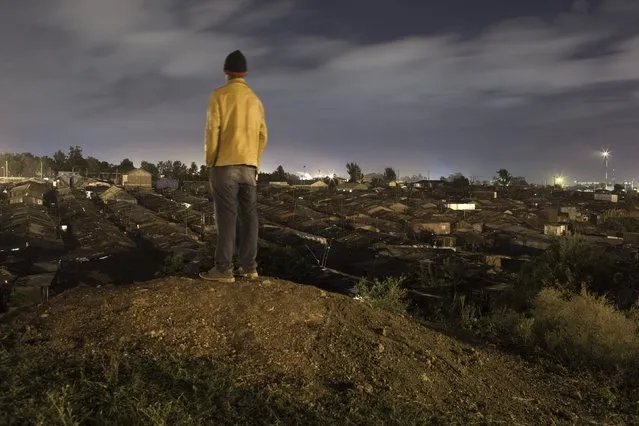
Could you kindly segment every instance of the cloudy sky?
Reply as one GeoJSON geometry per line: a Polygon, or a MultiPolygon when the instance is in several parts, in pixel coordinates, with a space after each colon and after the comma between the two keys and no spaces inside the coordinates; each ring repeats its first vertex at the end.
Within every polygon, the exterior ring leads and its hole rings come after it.
{"type": "Polygon", "coordinates": [[[366,172],[393,166],[402,174],[429,173],[434,178],[457,171],[483,179],[491,178],[499,167],[540,182],[558,172],[573,179],[603,179],[604,169],[596,150],[608,146],[617,179],[639,177],[639,0],[351,0],[345,1],[315,0],[4,0],[0,17],[0,151],[47,153],[81,144],[85,153],[117,163],[127,156],[135,161],[171,159],[201,163],[205,107],[210,91],[224,82],[222,64],[227,53],[240,48],[249,59],[249,81],[265,104],[270,137],[262,169],[273,169],[281,163],[288,171],[315,170],[344,172],[344,163],[357,160],[366,172]]]}

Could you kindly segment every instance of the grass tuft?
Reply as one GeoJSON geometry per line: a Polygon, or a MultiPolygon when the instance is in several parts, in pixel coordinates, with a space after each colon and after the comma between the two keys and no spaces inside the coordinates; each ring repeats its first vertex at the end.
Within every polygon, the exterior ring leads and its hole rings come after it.
{"type": "Polygon", "coordinates": [[[406,277],[388,277],[383,280],[376,279],[372,282],[364,279],[360,280],[357,284],[355,290],[357,295],[372,306],[400,314],[404,314],[407,309],[407,291],[403,286],[406,277]]]}

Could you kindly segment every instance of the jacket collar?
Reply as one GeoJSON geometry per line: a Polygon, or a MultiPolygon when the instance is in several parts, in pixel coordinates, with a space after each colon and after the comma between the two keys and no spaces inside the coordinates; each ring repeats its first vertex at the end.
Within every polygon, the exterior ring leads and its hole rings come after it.
{"type": "Polygon", "coordinates": [[[234,78],[227,81],[227,84],[242,84],[246,85],[247,84],[245,79],[240,77],[236,78],[234,78]]]}

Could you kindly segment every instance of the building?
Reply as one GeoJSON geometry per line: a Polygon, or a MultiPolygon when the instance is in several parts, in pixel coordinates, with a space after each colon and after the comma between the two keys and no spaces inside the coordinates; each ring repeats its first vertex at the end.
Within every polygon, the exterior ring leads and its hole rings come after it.
{"type": "Polygon", "coordinates": [[[446,208],[453,210],[462,211],[475,210],[476,208],[476,204],[474,203],[449,203],[451,204],[446,204],[446,208]]]}
{"type": "Polygon", "coordinates": [[[135,169],[130,172],[122,175],[122,183],[125,188],[152,189],[152,177],[151,173],[143,169],[135,169]]]}
{"type": "Polygon", "coordinates": [[[36,182],[30,182],[13,187],[9,192],[9,204],[15,204],[44,205],[45,197],[49,190],[48,185],[36,182]]]}
{"type": "Polygon", "coordinates": [[[618,196],[617,194],[603,193],[595,193],[594,196],[594,200],[601,201],[605,201],[615,203],[619,202],[618,201],[618,196]]]}
{"type": "Polygon", "coordinates": [[[435,235],[449,235],[451,232],[451,222],[412,222],[411,227],[412,231],[416,233],[427,232],[431,233],[435,235]]]}
{"type": "Polygon", "coordinates": [[[471,196],[475,199],[480,200],[485,200],[496,199],[497,197],[497,192],[495,191],[473,191],[471,196]]]}
{"type": "Polygon", "coordinates": [[[314,190],[323,189],[328,189],[328,184],[320,180],[310,184],[310,188],[314,190]]]}
{"type": "Polygon", "coordinates": [[[100,194],[99,197],[105,204],[116,203],[120,201],[127,202],[133,204],[137,204],[137,199],[124,190],[113,185],[112,187],[100,194]]]}
{"type": "Polygon", "coordinates": [[[441,180],[421,180],[413,182],[411,184],[414,188],[427,189],[432,189],[443,186],[447,183],[446,182],[441,180]]]}
{"type": "Polygon", "coordinates": [[[568,225],[566,224],[547,224],[545,225],[544,226],[544,235],[555,236],[563,236],[567,235],[568,231],[568,225]]]}
{"type": "Polygon", "coordinates": [[[367,184],[361,183],[352,183],[348,182],[348,183],[341,184],[338,186],[338,190],[344,192],[362,191],[366,191],[369,190],[369,186],[367,184]]]}
{"type": "Polygon", "coordinates": [[[155,181],[155,188],[158,190],[172,189],[173,190],[178,189],[179,185],[179,181],[175,179],[164,178],[160,178],[155,181]]]}

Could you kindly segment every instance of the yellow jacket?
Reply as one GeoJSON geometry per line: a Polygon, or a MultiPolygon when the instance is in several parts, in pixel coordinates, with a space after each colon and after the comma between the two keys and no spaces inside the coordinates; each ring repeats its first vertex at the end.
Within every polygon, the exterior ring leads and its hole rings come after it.
{"type": "Polygon", "coordinates": [[[262,153],[266,147],[267,139],[267,132],[263,104],[243,78],[236,78],[230,80],[227,84],[215,90],[209,98],[205,134],[205,157],[207,166],[249,165],[259,167],[262,153]]]}

